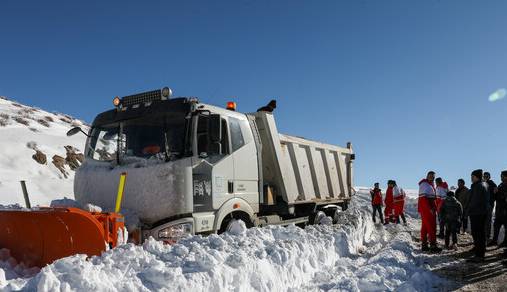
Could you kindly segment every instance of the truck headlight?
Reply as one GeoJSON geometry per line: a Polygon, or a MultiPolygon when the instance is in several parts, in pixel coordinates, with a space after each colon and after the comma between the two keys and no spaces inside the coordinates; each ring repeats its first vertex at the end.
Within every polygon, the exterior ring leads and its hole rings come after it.
{"type": "Polygon", "coordinates": [[[180,239],[186,235],[190,235],[192,232],[192,223],[188,222],[186,223],[182,223],[171,226],[161,229],[158,233],[158,239],[170,242],[175,242],[180,239]]]}

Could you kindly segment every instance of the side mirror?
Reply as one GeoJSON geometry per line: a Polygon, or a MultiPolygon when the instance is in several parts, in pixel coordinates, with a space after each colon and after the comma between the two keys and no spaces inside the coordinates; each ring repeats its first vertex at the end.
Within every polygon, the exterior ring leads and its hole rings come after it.
{"type": "Polygon", "coordinates": [[[67,137],[68,135],[69,137],[74,135],[79,132],[83,133],[85,136],[90,137],[90,136],[79,127],[75,127],[71,129],[66,133],[67,137]]]}
{"type": "Polygon", "coordinates": [[[221,121],[220,115],[216,114],[212,114],[211,116],[210,114],[209,127],[209,136],[212,143],[220,143],[222,139],[221,134],[222,134],[221,121]]]}
{"type": "Polygon", "coordinates": [[[69,137],[74,135],[78,133],[79,132],[83,132],[83,130],[79,127],[75,127],[71,129],[66,133],[67,137],[68,135],[69,137]]]}

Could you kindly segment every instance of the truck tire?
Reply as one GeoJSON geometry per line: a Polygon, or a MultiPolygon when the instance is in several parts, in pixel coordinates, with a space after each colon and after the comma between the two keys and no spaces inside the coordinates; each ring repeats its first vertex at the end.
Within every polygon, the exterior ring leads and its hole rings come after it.
{"type": "Polygon", "coordinates": [[[223,220],[220,226],[221,226],[219,230],[217,232],[218,234],[222,234],[228,230],[233,219],[240,220],[242,220],[245,224],[247,228],[250,228],[254,226],[250,219],[248,214],[240,211],[238,211],[227,215],[223,220]]]}
{"type": "Polygon", "coordinates": [[[340,220],[339,221],[340,217],[340,212],[341,214],[342,210],[341,208],[336,208],[334,211],[334,213],[332,217],[333,219],[333,224],[338,224],[340,220]]]}
{"type": "Polygon", "coordinates": [[[318,211],[315,215],[314,219],[312,223],[313,224],[317,225],[320,224],[323,218],[327,217],[325,213],[326,212],[320,211],[318,211]]]}

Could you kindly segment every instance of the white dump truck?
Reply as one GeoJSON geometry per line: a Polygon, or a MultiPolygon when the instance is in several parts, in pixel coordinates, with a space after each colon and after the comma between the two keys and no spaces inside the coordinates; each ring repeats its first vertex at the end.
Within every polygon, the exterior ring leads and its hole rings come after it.
{"type": "MultiPolygon", "coordinates": [[[[90,203],[108,210],[114,210],[120,173],[128,173],[122,203],[122,212],[128,218],[138,218],[138,223],[128,228],[137,230],[141,240],[150,236],[163,241],[175,241],[187,234],[203,234],[226,231],[232,219],[242,219],[248,227],[275,224],[317,224],[323,213],[332,216],[335,211],[346,209],[353,193],[353,162],[355,158],[350,142],[345,148],[313,141],[298,137],[280,134],[277,129],[274,114],[267,112],[243,113],[235,112],[235,103],[230,103],[224,108],[202,103],[196,98],[171,98],[171,89],[167,88],[114,99],[115,108],[100,114],[94,120],[88,136],[85,152],[85,161],[76,172],[74,189],[76,200],[82,204],[90,203]]],[[[78,132],[78,128],[68,131],[73,134],[78,132]]]]}

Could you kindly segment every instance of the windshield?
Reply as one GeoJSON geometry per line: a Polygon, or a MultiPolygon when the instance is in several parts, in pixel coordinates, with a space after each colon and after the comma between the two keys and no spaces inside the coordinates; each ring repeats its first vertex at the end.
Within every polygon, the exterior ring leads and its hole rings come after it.
{"type": "Polygon", "coordinates": [[[87,156],[95,160],[104,161],[111,161],[117,159],[118,150],[120,154],[119,158],[127,158],[134,157],[148,159],[169,160],[181,157],[184,153],[185,143],[185,124],[186,120],[183,115],[169,115],[165,114],[156,116],[147,116],[140,118],[125,121],[104,126],[94,127],[92,131],[88,146],[87,156]]]}

